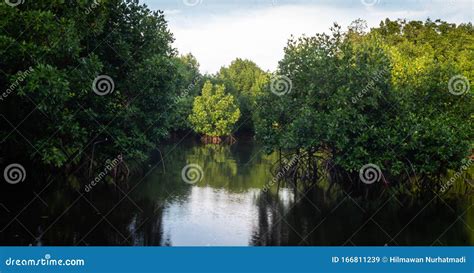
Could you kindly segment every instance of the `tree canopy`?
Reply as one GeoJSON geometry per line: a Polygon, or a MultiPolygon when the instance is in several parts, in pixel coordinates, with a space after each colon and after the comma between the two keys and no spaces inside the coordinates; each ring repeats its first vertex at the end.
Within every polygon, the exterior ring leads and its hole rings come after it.
{"type": "Polygon", "coordinates": [[[188,117],[195,131],[208,136],[216,137],[227,136],[231,134],[235,124],[240,117],[240,111],[232,94],[225,94],[225,87],[222,85],[214,85],[208,80],[204,85],[202,91],[202,95],[195,98],[193,105],[193,109],[192,114],[188,117]]]}
{"type": "Polygon", "coordinates": [[[317,34],[312,37],[290,38],[275,73],[263,71],[251,60],[237,59],[214,75],[201,75],[197,59],[192,54],[180,55],[172,45],[174,40],[162,11],[153,11],[133,0],[73,1],[53,1],[37,0],[14,6],[0,5],[0,36],[1,64],[0,85],[5,92],[0,96],[1,148],[2,157],[25,158],[43,167],[70,170],[85,163],[120,155],[127,160],[143,161],[170,133],[192,130],[196,133],[214,137],[227,136],[238,130],[254,133],[268,151],[283,150],[306,154],[308,162],[324,153],[325,164],[351,178],[356,177],[361,166],[375,163],[382,171],[385,182],[406,181],[406,177],[415,175],[428,184],[465,162],[473,147],[472,113],[474,109],[473,94],[470,81],[474,76],[474,30],[471,23],[458,25],[440,21],[385,20],[376,28],[367,31],[362,20],[355,21],[345,32],[336,24],[329,34],[317,34]],[[272,90],[283,86],[290,88],[283,93],[272,90]],[[92,159],[96,150],[99,158],[92,159]]]}
{"type": "Polygon", "coordinates": [[[257,98],[265,91],[264,88],[268,81],[268,73],[265,72],[253,62],[249,60],[245,60],[237,58],[227,67],[222,67],[217,76],[218,81],[222,83],[226,86],[226,91],[236,97],[238,102],[241,113],[242,113],[238,123],[237,128],[242,131],[248,131],[252,132],[254,129],[254,113],[257,106],[256,103],[257,98]]]}
{"type": "Polygon", "coordinates": [[[108,158],[121,152],[127,159],[144,159],[152,148],[167,135],[173,125],[169,113],[169,109],[188,75],[180,67],[176,60],[176,52],[171,45],[173,39],[162,12],[153,11],[135,1],[105,0],[94,6],[93,12],[87,12],[96,1],[73,1],[66,5],[60,1],[30,1],[15,7],[0,5],[1,25],[0,42],[2,53],[0,83],[5,91],[24,71],[30,71],[24,80],[17,85],[7,98],[2,101],[2,152],[12,157],[28,157],[49,166],[61,167],[78,165],[84,160],[89,160],[94,144],[102,146],[100,152],[108,158]],[[14,127],[19,125],[19,130],[15,132],[14,127]],[[94,92],[101,88],[103,92],[94,92]]]}
{"type": "Polygon", "coordinates": [[[325,34],[289,40],[284,57],[279,64],[278,74],[291,79],[293,90],[282,96],[276,96],[270,92],[262,96],[258,113],[257,134],[269,150],[280,148],[307,151],[311,154],[317,151],[327,152],[332,170],[340,170],[355,178],[361,167],[370,163],[375,164],[381,168],[386,182],[396,183],[410,176],[417,176],[423,181],[430,181],[452,169],[459,168],[470,153],[473,129],[467,120],[472,120],[473,101],[472,90],[456,95],[450,93],[450,78],[459,76],[467,79],[472,74],[474,61],[472,47],[473,32],[472,25],[454,25],[441,22],[410,22],[386,20],[381,26],[367,33],[358,25],[354,25],[345,32],[335,24],[330,35],[325,34]],[[452,39],[453,34],[460,39],[452,39]]]}

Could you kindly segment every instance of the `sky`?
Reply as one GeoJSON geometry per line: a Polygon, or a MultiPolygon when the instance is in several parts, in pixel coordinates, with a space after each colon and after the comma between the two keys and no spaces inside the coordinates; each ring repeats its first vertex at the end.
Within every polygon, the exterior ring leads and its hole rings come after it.
{"type": "Polygon", "coordinates": [[[175,38],[174,47],[178,49],[180,54],[192,53],[200,63],[200,69],[202,73],[215,73],[223,66],[227,66],[236,58],[250,59],[264,70],[274,71],[283,57],[283,50],[288,40],[292,36],[299,37],[303,35],[313,36],[317,33],[328,32],[334,21],[346,28],[352,21],[360,18],[366,21],[369,27],[375,27],[386,18],[394,20],[399,18],[413,20],[440,19],[453,23],[462,23],[473,22],[474,16],[474,0],[219,0],[139,0],[153,10],[163,10],[175,38]]]}

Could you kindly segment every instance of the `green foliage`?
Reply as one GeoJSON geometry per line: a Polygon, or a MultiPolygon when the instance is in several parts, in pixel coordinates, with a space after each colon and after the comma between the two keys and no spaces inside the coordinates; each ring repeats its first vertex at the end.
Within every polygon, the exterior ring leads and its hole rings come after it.
{"type": "Polygon", "coordinates": [[[94,1],[46,1],[27,1],[16,7],[0,5],[0,47],[2,55],[1,64],[3,72],[0,76],[1,89],[5,90],[13,84],[21,71],[33,70],[1,103],[2,122],[0,136],[3,141],[2,152],[12,157],[28,157],[49,166],[60,167],[72,167],[91,158],[92,147],[97,144],[95,159],[108,158],[121,154],[128,159],[142,159],[171,131],[173,111],[169,109],[187,77],[176,61],[176,53],[171,45],[173,38],[162,13],[153,11],[133,0],[103,0],[98,4],[94,1]],[[113,79],[115,89],[104,96],[98,96],[93,91],[92,84],[97,75],[106,75],[113,79]],[[21,125],[20,130],[15,132],[14,127],[21,125]]]}
{"type": "Polygon", "coordinates": [[[218,81],[222,83],[226,86],[226,91],[236,97],[242,114],[237,126],[239,130],[254,131],[253,118],[256,106],[256,99],[263,94],[264,87],[268,81],[268,75],[253,62],[249,60],[243,60],[238,58],[233,61],[229,67],[222,67],[217,76],[218,81]]]}
{"type": "Polygon", "coordinates": [[[202,91],[202,95],[195,98],[193,105],[193,113],[188,117],[195,131],[199,133],[214,137],[227,136],[231,134],[235,124],[240,117],[240,111],[236,103],[233,95],[225,93],[225,87],[222,85],[214,85],[208,80],[204,85],[202,91]]]}
{"type": "Polygon", "coordinates": [[[380,166],[386,179],[397,178],[413,174],[423,178],[436,178],[452,169],[458,169],[474,147],[473,112],[473,89],[457,95],[450,94],[448,84],[453,77],[460,76],[472,81],[474,77],[474,30],[471,23],[458,25],[437,21],[383,21],[379,27],[365,33],[364,21],[357,21],[344,33],[336,24],[331,33],[289,40],[275,76],[286,76],[291,80],[292,90],[279,97],[269,91],[270,76],[250,60],[235,59],[229,67],[223,67],[215,77],[200,74],[198,61],[191,55],[178,56],[172,45],[173,39],[162,12],[154,12],[134,0],[72,1],[28,1],[15,7],[0,5],[1,90],[7,90],[0,97],[0,126],[1,153],[10,157],[27,158],[50,167],[70,169],[90,161],[92,149],[97,145],[95,159],[111,158],[121,153],[124,158],[143,160],[154,147],[172,131],[183,131],[192,127],[198,133],[210,136],[227,136],[237,129],[255,131],[267,150],[284,149],[307,152],[307,157],[324,152],[333,166],[353,176],[364,165],[370,163],[380,166]],[[99,75],[106,75],[112,79],[115,88],[102,97],[94,93],[92,84],[99,75]]]}
{"type": "Polygon", "coordinates": [[[178,70],[178,74],[180,75],[178,96],[174,98],[174,102],[172,106],[173,111],[171,113],[171,122],[174,131],[183,131],[191,129],[191,125],[189,123],[188,117],[192,112],[192,107],[194,99],[198,94],[199,96],[203,83],[203,77],[199,71],[199,65],[195,57],[191,54],[189,54],[174,58],[178,70]]]}
{"type": "Polygon", "coordinates": [[[292,92],[279,97],[269,92],[262,96],[259,103],[263,106],[258,110],[257,135],[269,150],[280,148],[311,151],[327,151],[330,155],[330,160],[334,167],[356,177],[362,165],[370,163],[379,165],[386,179],[416,175],[422,178],[433,178],[446,173],[448,169],[459,167],[470,151],[470,143],[473,137],[472,125],[467,121],[472,120],[473,104],[472,92],[457,96],[448,93],[448,82],[451,77],[458,74],[472,76],[474,61],[472,47],[473,31],[471,25],[456,26],[440,22],[413,22],[407,23],[386,21],[380,28],[365,34],[361,25],[352,26],[348,32],[342,32],[336,24],[331,35],[322,34],[290,40],[285,50],[285,56],[280,62],[278,74],[290,77],[293,87],[292,92]]]}
{"type": "Polygon", "coordinates": [[[473,136],[472,115],[474,111],[473,89],[467,90],[464,94],[456,95],[449,93],[449,83],[451,78],[460,75],[472,80],[474,76],[474,30],[471,24],[463,24],[458,26],[438,20],[434,22],[429,20],[425,22],[413,21],[392,21],[386,20],[374,33],[382,35],[385,42],[387,51],[391,59],[393,91],[402,100],[404,118],[402,126],[410,126],[414,128],[398,151],[415,166],[417,173],[426,176],[436,176],[442,174],[446,174],[448,169],[458,169],[470,152],[473,136]]]}

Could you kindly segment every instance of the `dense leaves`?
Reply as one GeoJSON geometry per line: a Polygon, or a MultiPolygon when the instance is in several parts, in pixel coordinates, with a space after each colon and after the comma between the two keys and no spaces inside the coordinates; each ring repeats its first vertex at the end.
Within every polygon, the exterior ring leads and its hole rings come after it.
{"type": "Polygon", "coordinates": [[[329,157],[329,169],[346,172],[349,176],[356,178],[361,167],[369,163],[378,165],[382,170],[383,180],[388,183],[407,180],[402,178],[417,176],[422,181],[430,181],[452,169],[459,168],[469,155],[473,136],[472,120],[473,104],[472,90],[459,95],[450,94],[448,85],[450,78],[459,75],[472,78],[474,59],[473,50],[473,29],[471,24],[457,26],[441,22],[395,22],[387,20],[378,28],[365,34],[359,20],[344,33],[336,24],[331,35],[324,34],[290,40],[285,50],[285,56],[279,65],[279,74],[290,77],[294,90],[283,96],[276,96],[269,92],[262,97],[258,115],[257,134],[270,151],[277,148],[307,151],[311,154],[324,151],[329,157]]]}
{"type": "Polygon", "coordinates": [[[244,60],[237,58],[227,67],[222,67],[217,76],[217,80],[225,85],[226,91],[236,97],[238,102],[241,113],[241,117],[238,122],[237,129],[240,131],[254,132],[254,112],[257,107],[256,100],[264,91],[264,87],[268,81],[268,74],[261,69],[253,62],[249,60],[244,60]]]}
{"type": "Polygon", "coordinates": [[[142,159],[172,130],[178,116],[186,120],[187,113],[179,114],[175,105],[190,80],[199,74],[195,60],[177,57],[171,45],[173,38],[162,13],[153,11],[135,1],[105,0],[99,2],[91,1],[29,1],[16,7],[0,5],[0,40],[2,73],[0,79],[1,90],[13,89],[1,102],[2,125],[0,135],[2,142],[2,157],[28,157],[49,166],[62,167],[72,167],[91,159],[94,148],[98,155],[108,159],[122,153],[126,159],[142,159]],[[110,77],[113,86],[102,97],[94,92],[93,82],[100,74],[110,77]],[[26,71],[27,75],[20,82],[16,79],[26,71]]]}
{"type": "Polygon", "coordinates": [[[303,164],[314,175],[319,173],[313,169],[338,170],[350,178],[358,177],[359,169],[368,163],[381,167],[383,182],[407,181],[406,177],[417,177],[424,183],[430,183],[451,170],[459,169],[471,152],[474,133],[472,125],[473,93],[469,80],[474,78],[474,30],[472,24],[455,25],[440,21],[383,21],[379,27],[366,32],[363,21],[358,20],[345,31],[335,24],[331,34],[318,34],[313,37],[290,38],[275,75],[264,71],[250,60],[237,59],[214,75],[200,75],[198,61],[191,54],[179,56],[172,46],[173,39],[162,11],[153,11],[133,0],[73,1],[39,1],[26,2],[15,7],[0,4],[0,85],[3,92],[0,98],[0,120],[1,157],[25,158],[44,167],[72,170],[81,165],[121,155],[126,159],[142,160],[171,132],[194,131],[199,134],[214,137],[231,135],[237,130],[255,133],[268,151],[280,150],[293,151],[298,155],[295,169],[303,164]],[[279,95],[269,91],[275,80],[282,76],[291,80],[289,91],[279,95]],[[108,78],[108,88],[105,93],[96,92],[96,80],[108,78]]]}
{"type": "Polygon", "coordinates": [[[208,136],[215,137],[227,136],[231,134],[235,124],[240,117],[240,111],[232,94],[225,94],[225,87],[222,85],[214,85],[208,80],[204,85],[201,96],[196,97],[193,104],[193,109],[192,114],[188,117],[195,131],[208,136]]]}

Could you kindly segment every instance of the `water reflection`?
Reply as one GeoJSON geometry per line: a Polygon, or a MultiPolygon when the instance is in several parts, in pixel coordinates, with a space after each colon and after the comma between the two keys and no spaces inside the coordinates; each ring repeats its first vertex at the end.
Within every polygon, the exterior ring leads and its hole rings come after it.
{"type": "Polygon", "coordinates": [[[400,194],[390,193],[376,201],[365,201],[341,190],[324,184],[305,193],[299,192],[295,195],[293,190],[283,187],[276,193],[276,187],[266,193],[260,190],[272,179],[270,169],[277,158],[277,154],[265,155],[260,146],[251,141],[241,141],[232,146],[218,145],[204,145],[191,141],[186,141],[178,145],[167,145],[161,149],[166,162],[164,167],[155,160],[142,174],[135,177],[126,185],[121,185],[121,190],[108,183],[101,184],[88,193],[81,192],[82,186],[88,182],[72,178],[52,180],[48,187],[44,188],[48,183],[39,179],[23,185],[1,185],[0,228],[5,227],[0,234],[0,244],[5,245],[242,245],[460,245],[474,245],[472,196],[461,195],[442,200],[434,195],[422,200],[400,194]],[[181,169],[188,164],[197,164],[202,167],[204,175],[202,181],[194,185],[184,183],[181,177],[181,169]],[[130,195],[124,195],[130,190],[130,195]]]}
{"type": "Polygon", "coordinates": [[[474,241],[473,224],[473,213],[472,200],[441,200],[436,198],[423,202],[417,202],[411,199],[399,200],[399,196],[391,195],[372,204],[365,204],[359,200],[353,199],[350,195],[340,194],[335,201],[325,191],[319,188],[315,188],[306,197],[301,195],[298,201],[288,205],[279,196],[266,193],[259,196],[257,203],[259,210],[258,224],[251,240],[251,245],[323,245],[327,246],[358,245],[472,245],[474,241]],[[305,198],[309,195],[317,196],[317,199],[305,198]]]}

